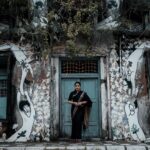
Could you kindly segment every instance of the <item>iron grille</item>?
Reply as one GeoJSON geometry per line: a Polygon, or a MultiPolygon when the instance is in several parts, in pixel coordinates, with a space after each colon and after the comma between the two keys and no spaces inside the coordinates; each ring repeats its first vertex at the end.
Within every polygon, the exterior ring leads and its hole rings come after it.
{"type": "Polygon", "coordinates": [[[7,95],[7,80],[0,80],[0,97],[6,97],[7,95]]]}
{"type": "Polygon", "coordinates": [[[61,72],[64,73],[98,73],[98,61],[96,60],[64,60],[62,61],[61,72]]]}

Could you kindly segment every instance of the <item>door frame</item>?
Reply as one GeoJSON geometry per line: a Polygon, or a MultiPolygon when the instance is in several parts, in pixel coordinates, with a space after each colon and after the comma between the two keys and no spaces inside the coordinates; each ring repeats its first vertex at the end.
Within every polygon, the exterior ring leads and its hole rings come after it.
{"type": "Polygon", "coordinates": [[[101,98],[101,71],[100,73],[101,69],[100,60],[102,58],[98,57],[89,57],[91,58],[83,57],[77,57],[73,59],[76,60],[96,60],[98,64],[98,73],[71,73],[67,74],[61,73],[61,68],[62,64],[61,66],[63,60],[66,60],[70,58],[68,57],[62,57],[60,58],[59,59],[59,73],[60,71],[59,76],[59,93],[60,97],[59,100],[59,135],[60,139],[62,136],[62,129],[61,131],[62,121],[61,115],[62,109],[62,99],[61,95],[63,94],[61,92],[62,88],[61,90],[62,79],[77,78],[87,78],[92,79],[96,78],[98,81],[98,102],[99,112],[98,117],[99,121],[98,119],[99,129],[99,137],[97,138],[101,138],[102,136],[102,108],[101,101],[102,103],[101,98]]]}

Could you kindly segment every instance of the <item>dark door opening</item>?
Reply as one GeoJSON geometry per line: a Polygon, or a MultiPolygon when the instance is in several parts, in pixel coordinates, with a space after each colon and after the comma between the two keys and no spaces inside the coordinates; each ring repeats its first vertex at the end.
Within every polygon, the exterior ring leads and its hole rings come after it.
{"type": "Polygon", "coordinates": [[[61,108],[60,117],[60,137],[65,139],[70,137],[71,133],[71,107],[72,106],[67,103],[68,97],[70,92],[74,90],[74,84],[77,80],[81,82],[81,89],[86,92],[90,97],[93,103],[93,105],[91,111],[89,123],[89,128],[85,131],[87,132],[82,132],[82,135],[83,139],[100,138],[101,134],[101,116],[100,112],[101,112],[100,102],[99,85],[98,83],[100,82],[99,77],[99,69],[98,60],[96,59],[83,59],[78,60],[62,60],[61,63],[61,97],[60,110],[61,108]]]}
{"type": "Polygon", "coordinates": [[[11,52],[1,52],[0,55],[0,90],[0,126],[1,128],[0,133],[0,137],[2,137],[3,133],[7,133],[6,134],[8,137],[11,133],[11,128],[13,121],[13,117],[15,101],[15,89],[12,84],[12,76],[13,68],[15,63],[15,59],[11,52]]]}

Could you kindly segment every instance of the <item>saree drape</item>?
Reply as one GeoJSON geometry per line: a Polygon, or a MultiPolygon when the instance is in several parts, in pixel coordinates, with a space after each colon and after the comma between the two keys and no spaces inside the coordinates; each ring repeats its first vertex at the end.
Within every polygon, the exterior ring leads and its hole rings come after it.
{"type": "MultiPolygon", "coordinates": [[[[80,106],[78,106],[78,108],[74,116],[73,117],[73,112],[76,107],[74,106],[76,105],[72,105],[71,109],[72,123],[72,129],[71,138],[74,139],[81,139],[82,137],[82,127],[87,128],[88,124],[88,118],[89,114],[88,113],[88,109],[89,111],[92,105],[92,102],[90,98],[89,97],[85,91],[84,94],[81,100],[82,103],[82,101],[86,101],[88,102],[84,105],[80,106]]],[[[77,93],[76,91],[72,91],[69,96],[68,100],[70,100],[74,102],[78,102],[78,99],[79,101],[81,94],[84,92],[82,91],[81,91],[77,93]]]]}

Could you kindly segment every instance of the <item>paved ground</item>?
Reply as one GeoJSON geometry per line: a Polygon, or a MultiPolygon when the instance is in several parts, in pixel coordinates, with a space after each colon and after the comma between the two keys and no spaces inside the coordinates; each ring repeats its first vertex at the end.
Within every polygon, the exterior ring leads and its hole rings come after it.
{"type": "Polygon", "coordinates": [[[114,142],[109,141],[105,142],[101,142],[97,141],[98,142],[84,142],[80,143],[62,142],[58,142],[36,143],[1,143],[0,146],[0,150],[150,150],[150,146],[149,144],[141,143],[136,143],[132,142],[132,143],[114,142]]]}

